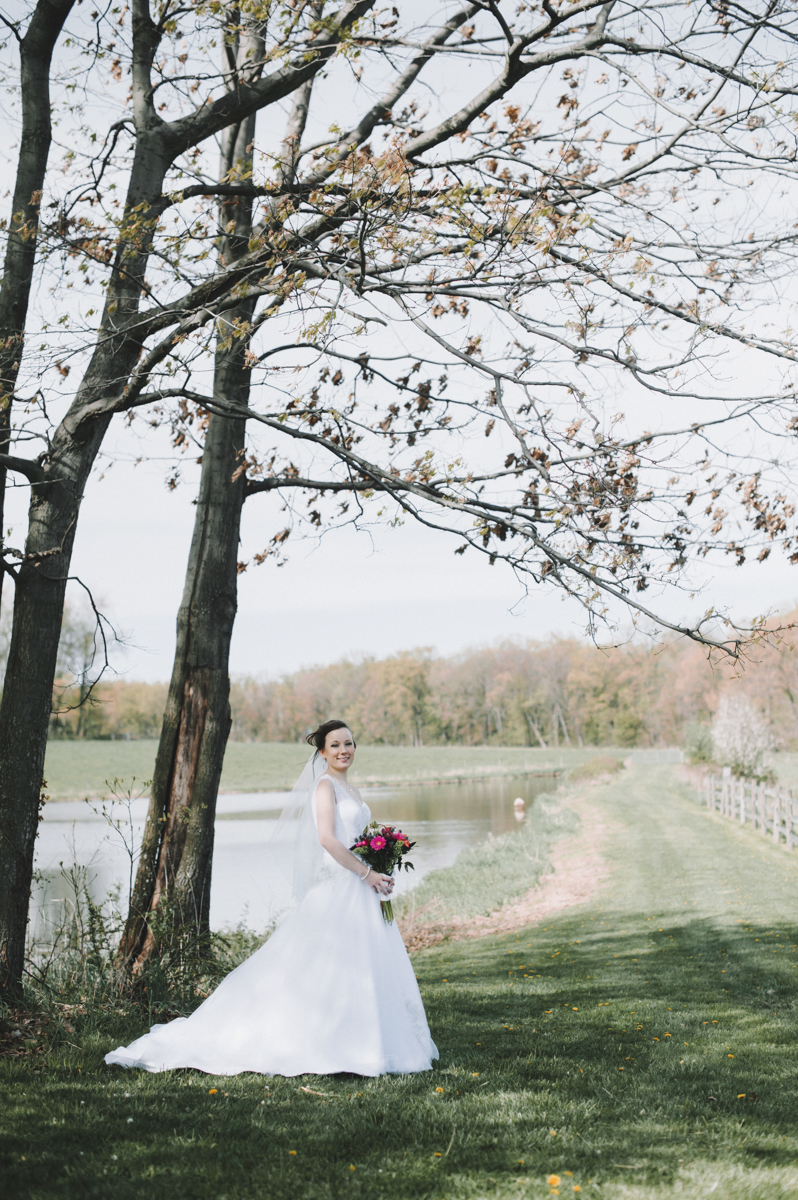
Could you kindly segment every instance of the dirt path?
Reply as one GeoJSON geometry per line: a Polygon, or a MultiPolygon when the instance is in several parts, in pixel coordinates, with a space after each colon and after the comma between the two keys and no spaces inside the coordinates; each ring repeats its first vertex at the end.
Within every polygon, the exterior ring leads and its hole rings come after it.
{"type": "Polygon", "coordinates": [[[590,799],[591,788],[584,794],[569,797],[566,805],[579,815],[579,825],[576,833],[562,838],[553,845],[551,853],[551,871],[543,877],[540,883],[521,897],[486,916],[443,922],[425,922],[421,919],[408,919],[399,924],[407,947],[410,952],[434,945],[446,939],[476,938],[513,931],[539,923],[552,914],[587,902],[593,898],[610,873],[603,851],[616,827],[605,818],[599,805],[590,799]]]}

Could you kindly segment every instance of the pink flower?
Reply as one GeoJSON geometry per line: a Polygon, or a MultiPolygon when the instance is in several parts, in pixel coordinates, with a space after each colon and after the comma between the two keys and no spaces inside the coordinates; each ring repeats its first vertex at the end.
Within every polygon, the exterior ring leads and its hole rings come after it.
{"type": "Polygon", "coordinates": [[[373,850],[379,850],[385,847],[386,843],[385,837],[380,836],[376,836],[370,839],[370,845],[373,850]]]}

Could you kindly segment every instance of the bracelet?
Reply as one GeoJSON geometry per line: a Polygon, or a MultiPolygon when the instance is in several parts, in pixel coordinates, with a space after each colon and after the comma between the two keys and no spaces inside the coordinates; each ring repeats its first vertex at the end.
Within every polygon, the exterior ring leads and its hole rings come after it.
{"type": "Polygon", "coordinates": [[[372,869],[370,865],[368,865],[366,873],[360,878],[364,881],[367,879],[372,869]]]}

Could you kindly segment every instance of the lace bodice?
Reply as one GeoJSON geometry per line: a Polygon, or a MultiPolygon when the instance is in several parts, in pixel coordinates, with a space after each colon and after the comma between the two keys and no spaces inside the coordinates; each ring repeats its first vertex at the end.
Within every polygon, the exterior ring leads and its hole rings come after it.
{"type": "MultiPolygon", "coordinates": [[[[336,779],[326,774],[320,778],[332,781],[336,799],[335,826],[335,835],[347,849],[349,848],[371,820],[371,813],[367,804],[358,802],[336,779]]],[[[326,866],[345,871],[347,868],[340,867],[325,850],[326,866]]],[[[314,798],[314,820],[315,818],[315,796],[314,798]]]]}

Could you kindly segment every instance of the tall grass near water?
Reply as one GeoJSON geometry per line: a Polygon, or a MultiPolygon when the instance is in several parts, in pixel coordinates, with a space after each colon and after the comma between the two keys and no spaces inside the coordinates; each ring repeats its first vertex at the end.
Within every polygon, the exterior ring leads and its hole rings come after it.
{"type": "Polygon", "coordinates": [[[400,920],[411,922],[422,918],[425,923],[460,920],[486,915],[524,894],[539,883],[543,875],[550,869],[549,850],[553,840],[575,830],[578,824],[577,815],[552,795],[543,794],[537,797],[518,829],[487,840],[462,852],[452,867],[431,872],[414,889],[398,899],[394,905],[400,920]]]}
{"type": "Polygon", "coordinates": [[[149,920],[156,947],[154,954],[132,978],[118,963],[117,952],[128,911],[127,897],[123,902],[119,887],[100,901],[92,895],[90,867],[74,863],[61,865],[62,899],[55,916],[28,941],[25,969],[25,1004],[34,1011],[48,1013],[57,1022],[59,1013],[77,1010],[97,1014],[109,1008],[130,1016],[143,1010],[152,1022],[166,1015],[188,1015],[215,987],[221,979],[263,943],[270,930],[258,935],[244,926],[199,937],[192,933],[175,934],[167,901],[149,920]]]}

